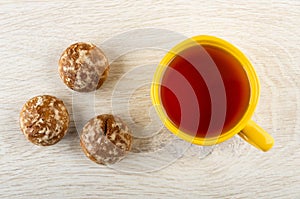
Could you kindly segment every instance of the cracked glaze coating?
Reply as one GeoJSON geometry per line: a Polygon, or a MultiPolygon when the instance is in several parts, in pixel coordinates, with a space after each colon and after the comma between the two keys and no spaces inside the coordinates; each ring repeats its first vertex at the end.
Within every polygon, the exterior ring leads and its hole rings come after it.
{"type": "Polygon", "coordinates": [[[59,73],[61,78],[66,85],[73,90],[81,92],[88,92],[93,91],[101,87],[108,75],[109,71],[109,64],[107,59],[102,51],[94,45],[90,43],[84,43],[80,42],[71,45],[64,51],[59,61],[59,73]]]}
{"type": "Polygon", "coordinates": [[[52,145],[60,141],[64,137],[67,132],[69,125],[69,115],[67,110],[63,102],[57,98],[52,96],[46,95],[41,95],[33,98],[26,102],[21,111],[20,116],[20,126],[22,131],[28,140],[37,145],[43,146],[47,146],[52,145]]]}
{"type": "Polygon", "coordinates": [[[84,127],[80,136],[81,140],[81,145],[84,152],[91,160],[99,164],[112,164],[117,162],[124,158],[127,153],[131,148],[132,138],[131,133],[126,124],[119,118],[115,116],[107,114],[103,114],[105,115],[100,115],[90,120],[84,127]]]}

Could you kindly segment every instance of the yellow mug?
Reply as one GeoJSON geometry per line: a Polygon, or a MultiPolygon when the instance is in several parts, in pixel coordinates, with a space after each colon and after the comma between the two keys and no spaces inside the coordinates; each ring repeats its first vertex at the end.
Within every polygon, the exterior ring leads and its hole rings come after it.
{"type": "Polygon", "coordinates": [[[250,144],[263,151],[267,151],[273,147],[274,139],[251,119],[257,104],[259,96],[259,83],[258,78],[254,69],[250,62],[242,52],[234,46],[226,41],[216,37],[204,35],[200,35],[188,39],[180,43],[170,50],[161,61],[155,72],[151,88],[151,99],[157,113],[164,124],[172,133],[185,140],[194,144],[207,146],[217,144],[223,142],[237,134],[250,144]],[[164,109],[160,95],[160,91],[161,81],[165,70],[168,65],[174,58],[177,55],[184,50],[195,45],[207,45],[219,48],[227,52],[238,60],[246,73],[249,81],[250,89],[250,95],[249,104],[243,115],[233,127],[216,137],[205,138],[193,136],[180,130],[168,117],[164,109]]]}

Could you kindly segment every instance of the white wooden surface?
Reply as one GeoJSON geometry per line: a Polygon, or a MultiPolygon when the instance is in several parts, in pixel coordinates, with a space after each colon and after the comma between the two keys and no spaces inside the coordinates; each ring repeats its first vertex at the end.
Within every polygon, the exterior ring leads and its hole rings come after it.
{"type": "MultiPolygon", "coordinates": [[[[0,198],[187,198],[300,198],[300,70],[300,4],[299,0],[289,1],[241,1],[237,0],[199,1],[143,1],[108,1],[99,3],[87,1],[2,1],[0,3],[0,65],[1,69],[0,92],[0,198]],[[200,34],[208,34],[221,37],[236,45],[249,57],[257,71],[261,82],[261,97],[253,119],[263,126],[275,139],[276,143],[273,149],[266,153],[258,151],[237,137],[213,148],[211,154],[204,158],[199,158],[200,155],[185,154],[170,165],[152,172],[135,172],[127,168],[125,173],[121,168],[114,169],[96,165],[85,157],[80,148],[78,134],[75,126],[89,119],[83,116],[111,112],[112,108],[111,102],[114,88],[125,73],[142,65],[151,65],[150,70],[146,67],[132,77],[133,81],[150,77],[152,70],[166,52],[158,49],[140,49],[128,52],[113,61],[109,79],[96,94],[91,108],[89,95],[83,95],[72,109],[72,99],[77,96],[65,87],[59,78],[57,71],[57,62],[62,51],[73,42],[82,41],[89,41],[99,45],[121,33],[140,28],[147,36],[147,27],[170,30],[188,37],[200,34]],[[26,140],[19,129],[18,114],[25,101],[33,96],[46,93],[54,95],[64,100],[77,122],[72,122],[69,134],[57,145],[45,148],[34,146],[26,140]],[[91,110],[95,112],[82,114],[91,110]]],[[[149,97],[149,85],[147,83],[133,93],[129,107],[132,119],[141,126],[146,125],[152,120],[147,111],[151,105],[149,97]]],[[[156,162],[140,162],[135,159],[142,153],[147,156],[147,149],[143,150],[143,142],[129,159],[133,165],[141,164],[141,168],[149,163],[155,166],[156,162]]],[[[124,45],[104,46],[109,57],[115,57],[121,48],[126,49],[124,45]]],[[[126,93],[114,99],[116,103],[127,97],[126,93]]],[[[168,35],[161,34],[161,39],[167,39],[168,35]]],[[[195,153],[198,148],[192,147],[195,153]]]]}

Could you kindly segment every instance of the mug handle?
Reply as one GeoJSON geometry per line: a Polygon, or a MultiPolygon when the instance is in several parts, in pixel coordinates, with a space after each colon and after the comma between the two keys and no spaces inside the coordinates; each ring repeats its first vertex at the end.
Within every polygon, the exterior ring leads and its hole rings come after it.
{"type": "Polygon", "coordinates": [[[245,127],[239,134],[239,136],[252,145],[261,150],[265,152],[272,148],[272,147],[274,144],[274,140],[272,136],[270,135],[263,129],[254,122],[255,121],[250,120],[245,127]]]}

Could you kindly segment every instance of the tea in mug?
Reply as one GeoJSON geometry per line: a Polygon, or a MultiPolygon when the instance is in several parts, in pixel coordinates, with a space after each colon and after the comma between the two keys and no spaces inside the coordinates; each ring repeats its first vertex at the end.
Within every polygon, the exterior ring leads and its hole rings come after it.
{"type": "Polygon", "coordinates": [[[160,97],[165,112],[174,125],[182,131],[193,136],[210,138],[218,136],[235,126],[247,109],[250,97],[250,87],[248,78],[246,73],[239,61],[232,55],[220,48],[208,45],[196,45],[188,48],[176,55],[170,62],[163,75],[160,88],[160,97]],[[221,88],[225,94],[226,103],[218,103],[219,108],[225,110],[225,119],[223,116],[223,121],[215,121],[211,118],[212,114],[212,109],[211,94],[222,92],[221,88]],[[215,80],[214,78],[219,77],[224,86],[217,85],[208,87],[205,79],[215,80]],[[203,68],[210,70],[216,68],[217,74],[211,72],[204,75],[209,75],[204,78],[202,72],[203,68]],[[186,102],[184,103],[178,103],[182,97],[186,102]],[[195,108],[195,100],[197,104],[195,108]],[[182,78],[179,78],[179,73],[182,78]],[[195,130],[195,123],[197,128],[195,130]],[[216,125],[221,123],[222,125],[216,125]],[[197,98],[194,100],[190,99],[197,98]],[[198,115],[201,117],[196,117],[198,115]]]}

